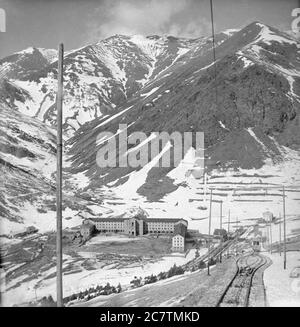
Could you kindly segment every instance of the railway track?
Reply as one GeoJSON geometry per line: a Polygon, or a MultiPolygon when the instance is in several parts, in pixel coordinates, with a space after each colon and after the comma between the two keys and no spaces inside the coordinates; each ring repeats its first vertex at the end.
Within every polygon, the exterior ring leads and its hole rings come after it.
{"type": "Polygon", "coordinates": [[[205,264],[208,260],[208,256],[210,256],[211,259],[215,259],[217,257],[226,250],[229,249],[227,248],[233,244],[233,241],[231,241],[222,246],[218,246],[210,251],[210,255],[207,253],[195,259],[193,259],[189,262],[181,266],[185,269],[190,269],[193,267],[197,267],[197,265],[201,262],[205,262],[205,264]]]}
{"type": "Polygon", "coordinates": [[[250,304],[250,297],[253,283],[253,279],[258,270],[268,264],[268,260],[263,256],[257,253],[252,252],[252,253],[244,255],[236,261],[237,270],[234,276],[228,285],[218,301],[216,307],[248,307],[250,304]]]}
{"type": "Polygon", "coordinates": [[[232,240],[228,240],[219,245],[218,245],[214,248],[211,249],[209,254],[207,253],[195,259],[193,259],[189,262],[181,266],[185,269],[190,269],[193,267],[197,267],[197,265],[201,262],[205,262],[206,264],[208,260],[208,256],[211,259],[215,260],[220,257],[221,254],[223,254],[230,248],[235,244],[240,234],[238,234],[232,240]]]}

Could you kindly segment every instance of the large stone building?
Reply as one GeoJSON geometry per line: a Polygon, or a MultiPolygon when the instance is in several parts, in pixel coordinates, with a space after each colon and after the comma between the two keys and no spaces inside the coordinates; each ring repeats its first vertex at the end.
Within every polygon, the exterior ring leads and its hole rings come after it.
{"type": "Polygon", "coordinates": [[[177,226],[179,222],[187,227],[187,221],[183,219],[153,218],[140,218],[135,217],[131,218],[89,218],[84,221],[84,224],[93,224],[98,232],[104,232],[123,233],[127,235],[133,236],[137,236],[147,234],[164,234],[171,235],[175,233],[175,226],[177,226]]]}
{"type": "Polygon", "coordinates": [[[116,233],[120,232],[124,232],[124,219],[122,218],[90,218],[84,220],[84,224],[88,224],[87,223],[95,225],[96,231],[101,232],[112,232],[116,233]]]}
{"type": "Polygon", "coordinates": [[[177,252],[184,252],[185,248],[185,240],[188,223],[185,219],[151,218],[143,218],[133,217],[131,218],[89,218],[84,220],[81,230],[86,239],[90,237],[89,233],[93,230],[89,227],[85,228],[84,226],[94,226],[96,230],[101,233],[105,233],[109,232],[114,233],[122,233],[134,237],[147,234],[158,235],[168,235],[172,236],[172,251],[177,252]]]}

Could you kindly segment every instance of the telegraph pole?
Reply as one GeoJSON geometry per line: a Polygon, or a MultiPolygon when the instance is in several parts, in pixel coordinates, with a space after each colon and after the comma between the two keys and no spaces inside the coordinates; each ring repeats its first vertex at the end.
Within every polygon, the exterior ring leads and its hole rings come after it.
{"type": "Polygon", "coordinates": [[[204,174],[204,205],[206,206],[207,189],[207,176],[205,172],[204,174]]]}
{"type": "Polygon", "coordinates": [[[212,189],[210,189],[210,198],[209,215],[209,228],[208,232],[209,236],[208,242],[209,240],[208,249],[208,257],[207,270],[207,274],[210,275],[210,253],[211,241],[210,236],[211,238],[211,222],[212,206],[212,189]]]}
{"type": "MultiPolygon", "coordinates": [[[[228,232],[227,230],[228,237],[229,239],[230,225],[230,208],[228,211],[228,232]]],[[[229,248],[228,246],[227,257],[229,256],[229,248]]]]}
{"type": "Polygon", "coordinates": [[[63,44],[59,44],[58,65],[58,86],[56,102],[57,108],[57,193],[56,197],[57,215],[57,238],[56,242],[57,260],[57,277],[56,275],[57,283],[57,306],[62,308],[63,304],[62,274],[62,118],[63,96],[63,53],[64,51],[63,44]]]}
{"type": "Polygon", "coordinates": [[[283,234],[284,238],[284,269],[286,269],[286,260],[287,262],[286,257],[286,215],[285,208],[286,210],[285,205],[285,187],[283,186],[283,215],[284,231],[283,229],[284,235],[283,234]]]}
{"type": "Polygon", "coordinates": [[[269,228],[269,224],[267,220],[266,221],[266,227],[265,225],[266,231],[267,243],[268,247],[268,251],[270,251],[270,237],[269,228]]]}
{"type": "MultiPolygon", "coordinates": [[[[222,233],[222,208],[223,202],[221,199],[220,206],[220,233],[222,233]]],[[[222,246],[223,240],[223,236],[221,235],[220,234],[221,240],[221,248],[222,246]]],[[[220,262],[222,262],[222,251],[221,249],[220,256],[220,262]]]]}
{"type": "Polygon", "coordinates": [[[272,221],[269,222],[270,230],[270,252],[272,255],[272,221]]]}
{"type": "Polygon", "coordinates": [[[222,229],[222,224],[223,226],[222,219],[222,208],[223,202],[221,199],[220,206],[220,229],[222,229]]]}
{"type": "MultiPolygon", "coordinates": [[[[236,235],[238,235],[238,218],[236,215],[236,235]]],[[[236,246],[235,250],[236,249],[235,253],[236,257],[238,253],[237,246],[236,246]]],[[[236,243],[237,245],[237,240],[236,243]]]]}
{"type": "MultiPolygon", "coordinates": [[[[218,103],[217,84],[217,77],[216,60],[215,41],[214,25],[213,8],[213,4],[212,0],[210,0],[211,20],[212,35],[213,47],[213,58],[214,70],[215,90],[215,96],[216,108],[218,108],[218,103]]],[[[210,238],[211,228],[211,217],[212,197],[212,189],[210,189],[210,203],[209,222],[209,247],[208,252],[209,250],[208,259],[208,276],[210,273],[209,268],[210,252],[210,248],[211,242],[210,238]]]]}
{"type": "Polygon", "coordinates": [[[230,227],[230,210],[229,208],[228,215],[228,233],[229,235],[230,227]]]}
{"type": "Polygon", "coordinates": [[[281,257],[281,214],[279,214],[279,253],[281,257]]]}

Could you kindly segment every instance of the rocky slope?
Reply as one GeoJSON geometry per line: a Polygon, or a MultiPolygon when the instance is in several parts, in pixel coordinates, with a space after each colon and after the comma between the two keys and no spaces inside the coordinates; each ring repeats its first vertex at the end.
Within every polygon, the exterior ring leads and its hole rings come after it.
{"type": "MultiPolygon", "coordinates": [[[[13,110],[6,105],[0,103],[0,218],[0,235],[8,235],[23,231],[26,226],[35,225],[41,232],[55,229],[56,223],[56,186],[55,182],[56,168],[56,131],[37,120],[13,110]]],[[[78,225],[86,214],[92,215],[99,212],[99,202],[95,204],[90,197],[86,197],[81,193],[79,197],[74,190],[69,191],[71,180],[64,184],[63,227],[78,225]]]]}
{"type": "Polygon", "coordinates": [[[57,51],[53,49],[49,49],[37,48],[30,47],[22,51],[15,53],[0,60],[0,77],[4,77],[8,78],[25,80],[33,73],[37,72],[42,69],[46,67],[54,61],[57,60],[57,51]]]}
{"type": "MultiPolygon", "coordinates": [[[[102,116],[106,116],[118,110],[119,106],[126,102],[138,91],[148,83],[177,62],[184,54],[197,45],[204,50],[211,47],[211,42],[207,38],[191,39],[181,39],[170,37],[148,36],[150,37],[116,35],[97,43],[66,53],[64,63],[65,67],[64,120],[65,131],[70,135],[85,123],[102,116]]],[[[49,57],[44,54],[51,51],[30,48],[22,52],[14,54],[1,60],[0,65],[3,77],[9,78],[9,85],[4,82],[2,93],[6,93],[5,98],[9,105],[25,114],[39,119],[51,125],[55,125],[55,101],[57,66],[55,60],[49,66],[49,57]]],[[[229,33],[218,35],[219,42],[229,37],[229,33]]]]}
{"type": "MultiPolygon", "coordinates": [[[[299,89],[300,85],[299,70],[299,43],[288,36],[268,26],[258,23],[252,23],[217,46],[216,81],[214,77],[215,71],[213,66],[211,48],[206,50],[202,47],[196,46],[179,59],[178,63],[165,70],[162,74],[148,84],[129,101],[123,105],[120,112],[114,116],[97,119],[79,129],[74,137],[69,142],[69,146],[73,172],[84,172],[90,179],[90,187],[98,187],[115,181],[117,185],[128,180],[135,168],[115,168],[99,169],[96,163],[97,152],[106,142],[97,142],[98,134],[106,130],[118,134],[120,123],[128,125],[127,134],[137,131],[143,131],[149,136],[153,131],[182,132],[193,131],[201,131],[205,132],[206,158],[206,165],[209,171],[215,168],[242,168],[249,169],[262,167],[267,157],[275,163],[280,159],[280,147],[277,142],[299,150],[299,89]]],[[[172,181],[165,176],[172,169],[160,169],[153,167],[147,173],[147,178],[140,191],[145,195],[145,187],[152,193],[154,184],[157,190],[167,183],[171,187],[172,181]]],[[[148,146],[147,141],[144,146],[148,146]]]]}

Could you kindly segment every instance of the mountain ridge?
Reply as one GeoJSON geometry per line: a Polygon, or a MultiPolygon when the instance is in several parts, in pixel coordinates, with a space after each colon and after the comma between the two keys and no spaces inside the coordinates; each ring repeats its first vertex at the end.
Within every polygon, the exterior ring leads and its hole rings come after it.
{"type": "MultiPolygon", "coordinates": [[[[114,112],[119,105],[126,101],[152,79],[177,61],[183,54],[191,49],[196,44],[208,38],[190,39],[183,39],[171,37],[161,37],[153,41],[153,37],[121,36],[114,36],[91,45],[85,46],[65,54],[65,129],[70,135],[83,124],[104,114],[114,112]]],[[[22,74],[18,78],[10,79],[16,87],[16,93],[25,95],[20,99],[11,95],[9,105],[28,115],[35,117],[55,127],[54,117],[55,80],[57,73],[55,60],[49,65],[43,66],[34,71],[30,71],[26,75],[22,74]],[[26,96],[29,91],[32,96],[26,96]]],[[[10,74],[14,76],[19,72],[15,71],[10,74]]],[[[229,36],[224,35],[220,37],[224,39],[229,36]]],[[[2,66],[6,60],[2,58],[2,66]]]]}

